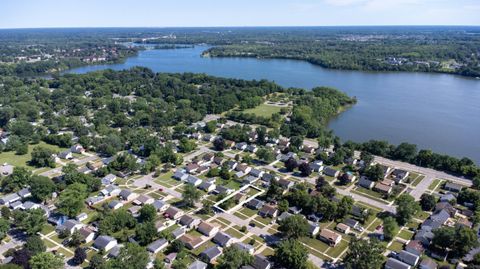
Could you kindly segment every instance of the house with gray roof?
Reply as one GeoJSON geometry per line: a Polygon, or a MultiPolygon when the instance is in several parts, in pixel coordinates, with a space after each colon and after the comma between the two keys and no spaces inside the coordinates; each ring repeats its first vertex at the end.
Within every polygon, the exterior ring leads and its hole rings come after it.
{"type": "Polygon", "coordinates": [[[262,205],[266,204],[262,201],[258,199],[254,198],[255,199],[252,199],[245,204],[245,206],[249,208],[254,210],[258,210],[264,206],[262,205]]]}
{"type": "Polygon", "coordinates": [[[339,176],[340,173],[341,172],[330,167],[325,167],[323,170],[323,174],[327,176],[333,177],[335,178],[339,176]]]}
{"type": "Polygon", "coordinates": [[[116,239],[110,236],[105,235],[101,235],[96,238],[93,244],[93,246],[97,249],[102,250],[107,252],[117,245],[118,243],[116,239]]]}
{"type": "Polygon", "coordinates": [[[138,196],[138,194],[134,192],[133,191],[128,189],[123,189],[119,194],[120,198],[126,201],[131,201],[137,198],[138,196]]]}
{"type": "Polygon", "coordinates": [[[253,267],[256,269],[270,269],[272,266],[270,262],[267,257],[264,256],[260,254],[258,254],[254,256],[254,258],[253,267]]]}
{"type": "Polygon", "coordinates": [[[222,247],[228,247],[235,242],[235,238],[228,234],[224,232],[221,231],[217,233],[216,234],[213,238],[213,241],[222,247]]]}
{"type": "Polygon", "coordinates": [[[108,207],[113,210],[116,210],[122,207],[123,207],[123,203],[121,203],[121,202],[117,200],[114,200],[108,203],[108,207]]]}
{"type": "Polygon", "coordinates": [[[393,258],[389,258],[386,263],[384,268],[387,269],[411,269],[411,266],[399,260],[393,258]]]}
{"type": "Polygon", "coordinates": [[[16,193],[10,193],[12,194],[8,194],[0,198],[0,204],[7,206],[11,205],[10,204],[21,200],[21,197],[16,193]]]}
{"type": "Polygon", "coordinates": [[[203,181],[198,187],[198,188],[207,192],[208,193],[213,191],[214,189],[215,191],[216,186],[215,182],[203,181]]]}
{"type": "Polygon", "coordinates": [[[254,246],[241,242],[237,242],[232,245],[237,248],[250,254],[250,255],[254,255],[253,254],[255,250],[254,246]]]}
{"type": "Polygon", "coordinates": [[[166,210],[167,210],[170,205],[164,201],[162,200],[155,200],[152,204],[154,208],[155,208],[157,212],[162,212],[166,210]]]}
{"type": "Polygon", "coordinates": [[[24,188],[17,192],[17,194],[23,199],[24,199],[28,198],[32,196],[31,192],[29,188],[24,188]]]}
{"type": "Polygon", "coordinates": [[[403,250],[399,252],[398,256],[399,260],[411,266],[415,267],[419,261],[420,259],[421,258],[417,255],[404,250],[403,250]]]}
{"type": "Polygon", "coordinates": [[[147,250],[150,252],[155,254],[166,248],[168,245],[168,240],[161,238],[163,239],[159,239],[151,243],[147,246],[147,250]]]}
{"type": "Polygon", "coordinates": [[[208,265],[205,263],[201,261],[197,260],[195,261],[188,266],[188,269],[206,269],[208,265]]]}
{"type": "Polygon", "coordinates": [[[181,171],[177,170],[172,177],[175,179],[182,181],[186,180],[187,179],[189,175],[181,171]]]}
{"type": "Polygon", "coordinates": [[[463,188],[463,186],[459,184],[451,182],[447,182],[444,187],[444,189],[450,191],[459,193],[457,192],[460,192],[463,188]]]}
{"type": "Polygon", "coordinates": [[[215,246],[213,246],[201,252],[199,256],[205,261],[207,261],[210,263],[214,262],[222,253],[222,251],[219,247],[215,246]]]}

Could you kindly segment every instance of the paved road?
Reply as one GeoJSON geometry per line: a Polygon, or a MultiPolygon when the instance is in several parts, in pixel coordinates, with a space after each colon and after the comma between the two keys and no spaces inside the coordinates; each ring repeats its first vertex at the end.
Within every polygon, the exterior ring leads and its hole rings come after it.
{"type": "Polygon", "coordinates": [[[152,189],[157,189],[162,188],[164,192],[176,198],[182,198],[182,194],[179,192],[170,188],[168,188],[153,181],[153,174],[155,173],[152,173],[135,180],[133,183],[133,185],[139,188],[144,188],[146,184],[152,185],[152,189]]]}
{"type": "Polygon", "coordinates": [[[20,246],[24,244],[27,238],[27,236],[21,232],[16,230],[14,231],[9,231],[8,234],[9,235],[11,239],[8,243],[2,244],[0,246],[0,255],[2,255],[7,251],[12,248],[15,248],[20,246]]]}

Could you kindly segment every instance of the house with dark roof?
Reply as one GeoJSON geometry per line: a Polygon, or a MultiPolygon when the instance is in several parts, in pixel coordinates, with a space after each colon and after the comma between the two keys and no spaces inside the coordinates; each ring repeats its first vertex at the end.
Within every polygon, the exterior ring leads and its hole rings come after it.
{"type": "Polygon", "coordinates": [[[258,254],[254,256],[254,258],[253,267],[256,269],[270,269],[272,266],[267,257],[264,256],[260,254],[258,254]]]}
{"type": "Polygon", "coordinates": [[[204,221],[202,221],[198,226],[196,230],[206,236],[210,237],[215,235],[219,230],[219,227],[213,224],[208,223],[204,221]]]}
{"type": "Polygon", "coordinates": [[[384,268],[387,269],[411,269],[411,266],[405,263],[393,258],[389,258],[386,263],[384,268]]]}
{"type": "Polygon", "coordinates": [[[404,250],[403,250],[399,252],[398,257],[399,260],[411,266],[415,267],[419,261],[420,259],[421,258],[417,255],[404,250]]]}
{"type": "Polygon", "coordinates": [[[168,245],[168,240],[161,238],[163,239],[159,239],[151,243],[147,246],[147,250],[152,253],[155,254],[166,248],[168,245]]]}
{"type": "Polygon", "coordinates": [[[326,167],[323,169],[323,173],[324,175],[336,178],[339,176],[340,173],[341,172],[330,167],[326,167]]]}
{"type": "Polygon", "coordinates": [[[131,201],[137,198],[138,196],[138,194],[134,192],[133,191],[128,189],[123,189],[119,194],[120,198],[126,201],[131,201]]]}
{"type": "Polygon", "coordinates": [[[221,231],[217,233],[216,234],[213,238],[213,241],[222,247],[228,247],[235,242],[236,239],[230,235],[224,232],[221,231]]]}
{"type": "Polygon", "coordinates": [[[375,182],[368,179],[367,177],[363,176],[359,179],[358,184],[359,186],[369,189],[373,188],[375,186],[375,182]]]}
{"type": "Polygon", "coordinates": [[[461,191],[463,188],[463,186],[459,184],[451,182],[447,182],[444,187],[443,189],[447,190],[448,191],[457,192],[457,193],[461,191]]]}
{"type": "Polygon", "coordinates": [[[212,263],[222,254],[222,250],[218,247],[217,246],[213,246],[201,252],[199,256],[203,259],[202,260],[212,263]]]}
{"type": "Polygon", "coordinates": [[[176,207],[172,206],[171,206],[165,211],[164,216],[166,217],[175,220],[179,219],[180,217],[184,215],[184,212],[180,209],[176,207]]]}
{"type": "Polygon", "coordinates": [[[184,215],[180,218],[179,223],[182,225],[188,228],[189,229],[196,229],[200,223],[201,221],[200,219],[192,217],[193,216],[188,215],[184,215]]]}
{"type": "Polygon", "coordinates": [[[245,206],[249,208],[254,210],[258,210],[263,207],[264,203],[264,202],[258,199],[254,198],[255,199],[252,199],[245,204],[245,206]]]}
{"type": "Polygon", "coordinates": [[[212,192],[216,188],[216,184],[213,182],[206,181],[202,181],[202,182],[199,186],[198,184],[198,188],[207,192],[208,193],[212,192]]]}
{"type": "Polygon", "coordinates": [[[116,239],[110,236],[105,235],[101,235],[96,238],[93,244],[93,246],[97,249],[107,252],[117,245],[118,244],[116,239]]]}
{"type": "Polygon", "coordinates": [[[251,176],[257,178],[259,178],[263,176],[265,172],[261,170],[254,168],[249,172],[250,177],[251,176]]]}
{"type": "Polygon", "coordinates": [[[262,208],[258,212],[260,216],[265,217],[263,218],[268,217],[275,218],[278,214],[278,210],[277,208],[273,206],[268,204],[264,204],[262,208]]]}
{"type": "Polygon", "coordinates": [[[181,171],[179,171],[177,170],[172,177],[175,179],[182,181],[183,181],[187,179],[189,175],[181,171]]]}
{"type": "Polygon", "coordinates": [[[409,172],[405,170],[401,169],[395,169],[391,174],[396,183],[399,183],[406,179],[409,175],[409,172]]]}
{"type": "Polygon", "coordinates": [[[424,248],[422,244],[419,240],[410,240],[408,244],[405,246],[405,250],[408,252],[409,252],[418,256],[421,256],[424,251],[424,248]]]}

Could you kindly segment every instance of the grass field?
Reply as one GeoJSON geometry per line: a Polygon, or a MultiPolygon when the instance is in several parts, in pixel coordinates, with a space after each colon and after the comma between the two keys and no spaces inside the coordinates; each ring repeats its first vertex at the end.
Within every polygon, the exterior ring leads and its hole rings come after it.
{"type": "Polygon", "coordinates": [[[281,107],[270,105],[264,104],[263,104],[251,109],[247,109],[242,112],[247,113],[252,113],[256,115],[257,116],[270,117],[275,113],[279,113],[281,109],[281,107]]]}
{"type": "Polygon", "coordinates": [[[14,166],[18,166],[27,167],[33,169],[35,168],[33,167],[28,165],[28,163],[31,159],[31,153],[35,147],[40,146],[51,149],[52,150],[56,152],[60,152],[66,150],[65,148],[61,148],[57,146],[47,144],[44,142],[40,142],[39,144],[33,145],[29,145],[28,148],[28,153],[24,155],[16,155],[14,151],[0,153],[0,164],[8,163],[9,164],[14,166]]]}

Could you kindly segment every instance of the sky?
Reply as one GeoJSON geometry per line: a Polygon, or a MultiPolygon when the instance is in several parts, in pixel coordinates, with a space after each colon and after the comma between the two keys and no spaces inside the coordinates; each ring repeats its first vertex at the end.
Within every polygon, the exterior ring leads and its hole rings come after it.
{"type": "Polygon", "coordinates": [[[83,27],[168,27],[237,26],[312,26],[361,25],[480,25],[480,0],[235,0],[123,0],[0,0],[0,28],[83,27]]]}

